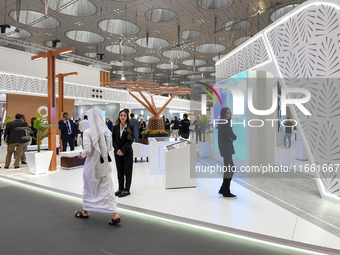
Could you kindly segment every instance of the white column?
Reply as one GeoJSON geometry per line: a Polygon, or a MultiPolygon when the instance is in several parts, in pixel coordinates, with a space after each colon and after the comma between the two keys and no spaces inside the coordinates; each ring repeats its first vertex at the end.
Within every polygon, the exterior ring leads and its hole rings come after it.
{"type": "Polygon", "coordinates": [[[206,115],[207,114],[206,111],[207,103],[206,98],[206,94],[201,94],[201,113],[202,115],[206,115]]]}

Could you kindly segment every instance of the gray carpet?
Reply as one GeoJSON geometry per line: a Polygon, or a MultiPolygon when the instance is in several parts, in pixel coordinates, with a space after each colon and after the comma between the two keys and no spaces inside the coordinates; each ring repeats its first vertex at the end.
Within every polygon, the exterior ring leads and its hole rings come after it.
{"type": "Polygon", "coordinates": [[[152,218],[125,211],[120,212],[122,222],[117,226],[111,226],[107,223],[110,218],[110,214],[98,213],[91,213],[89,219],[79,219],[74,217],[74,212],[82,208],[82,202],[74,198],[69,198],[13,183],[0,179],[0,230],[0,253],[5,255],[26,254],[38,255],[43,254],[60,254],[105,255],[136,254],[141,255],[146,254],[150,255],[187,254],[272,254],[278,255],[285,254],[308,254],[251,241],[225,235],[152,218]]]}

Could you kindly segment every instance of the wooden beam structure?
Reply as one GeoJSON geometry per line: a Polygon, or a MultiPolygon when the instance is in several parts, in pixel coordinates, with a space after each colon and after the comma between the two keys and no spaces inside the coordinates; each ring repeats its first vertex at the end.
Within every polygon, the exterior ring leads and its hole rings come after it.
{"type": "MultiPolygon", "coordinates": [[[[59,102],[58,116],[58,120],[61,120],[63,115],[64,109],[64,77],[66,77],[70,75],[78,75],[78,73],[76,72],[73,72],[69,73],[63,73],[65,74],[60,73],[57,75],[56,75],[58,78],[58,86],[59,94],[58,98],[59,102]]],[[[59,136],[60,140],[59,145],[60,143],[60,151],[62,151],[62,148],[61,135],[59,130],[59,136]]]]}
{"type": "MultiPolygon", "coordinates": [[[[37,60],[47,58],[47,69],[48,91],[48,123],[56,125],[57,124],[56,99],[55,73],[55,60],[57,55],[59,55],[75,51],[74,47],[70,47],[66,48],[53,51],[48,51],[45,53],[37,55],[31,57],[31,60],[37,60]]],[[[48,149],[53,152],[53,153],[49,169],[51,171],[57,170],[56,151],[56,142],[57,126],[54,126],[48,131],[54,134],[54,135],[49,136],[48,143],[48,149]]]]}
{"type": "Polygon", "coordinates": [[[156,131],[160,130],[164,130],[164,124],[161,128],[159,124],[163,122],[158,121],[161,113],[176,95],[189,95],[192,89],[188,88],[183,88],[167,86],[161,86],[157,83],[151,82],[140,82],[128,80],[120,80],[113,82],[102,82],[100,86],[122,89],[126,89],[132,97],[133,97],[155,116],[149,120],[151,121],[155,120],[158,124],[155,124],[151,130],[156,131]],[[161,94],[172,94],[171,98],[157,111],[155,103],[152,95],[159,95],[161,94]],[[138,92],[142,98],[139,98],[131,92],[138,92]],[[150,102],[144,94],[145,92],[150,98],[150,102]]]}

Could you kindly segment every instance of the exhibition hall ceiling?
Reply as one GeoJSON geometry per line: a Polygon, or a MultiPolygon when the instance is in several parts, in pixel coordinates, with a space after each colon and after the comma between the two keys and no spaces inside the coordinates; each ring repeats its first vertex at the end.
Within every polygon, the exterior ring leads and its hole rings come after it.
{"type": "MultiPolygon", "coordinates": [[[[210,84],[214,83],[215,61],[234,49],[261,30],[283,15],[287,13],[303,1],[282,0],[278,1],[262,0],[258,1],[252,0],[145,0],[134,1],[112,0],[0,0],[0,25],[8,24],[12,27],[6,29],[6,36],[31,43],[52,47],[54,40],[56,48],[71,46],[75,47],[75,54],[111,64],[111,79],[120,78],[123,73],[128,79],[141,80],[153,80],[161,85],[182,86],[192,86],[198,81],[210,84]]],[[[17,45],[7,44],[6,40],[0,40],[0,45],[17,49],[24,49],[17,45]]],[[[69,57],[66,61],[74,61],[69,57]]],[[[89,66],[89,63],[81,62],[89,66]]],[[[31,52],[36,53],[32,48],[31,52]]]]}

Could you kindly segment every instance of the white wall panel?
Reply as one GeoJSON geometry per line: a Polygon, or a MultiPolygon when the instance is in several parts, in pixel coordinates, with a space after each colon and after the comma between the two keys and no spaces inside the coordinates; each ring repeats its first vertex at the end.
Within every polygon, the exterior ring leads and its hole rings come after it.
{"type": "MultiPolygon", "coordinates": [[[[36,54],[15,50],[3,47],[0,47],[0,72],[23,75],[24,76],[40,78],[47,78],[47,59],[42,59],[34,61],[30,58],[36,54]]],[[[73,75],[64,78],[65,82],[69,82],[92,86],[100,87],[100,70],[98,69],[56,59],[56,74],[61,73],[78,72],[78,75],[73,75]]]]}

